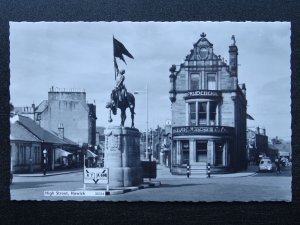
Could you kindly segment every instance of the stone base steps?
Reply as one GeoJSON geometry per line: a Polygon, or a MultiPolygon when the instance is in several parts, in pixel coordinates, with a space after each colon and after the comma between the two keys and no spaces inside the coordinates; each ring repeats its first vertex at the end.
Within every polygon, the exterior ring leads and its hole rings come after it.
{"type": "Polygon", "coordinates": [[[191,165],[190,171],[191,173],[191,175],[206,175],[207,173],[207,168],[205,164],[203,165],[191,165]]]}

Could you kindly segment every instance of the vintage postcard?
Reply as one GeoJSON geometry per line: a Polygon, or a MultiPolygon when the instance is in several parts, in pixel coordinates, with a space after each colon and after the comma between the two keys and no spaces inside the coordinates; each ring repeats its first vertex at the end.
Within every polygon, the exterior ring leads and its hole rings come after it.
{"type": "Polygon", "coordinates": [[[291,26],[290,22],[10,22],[10,80],[11,110],[10,114],[11,172],[11,183],[10,188],[12,200],[65,200],[88,201],[191,201],[195,202],[268,201],[292,201],[291,183],[292,179],[292,169],[290,96],[291,80],[290,60],[291,48],[290,44],[291,26]]]}

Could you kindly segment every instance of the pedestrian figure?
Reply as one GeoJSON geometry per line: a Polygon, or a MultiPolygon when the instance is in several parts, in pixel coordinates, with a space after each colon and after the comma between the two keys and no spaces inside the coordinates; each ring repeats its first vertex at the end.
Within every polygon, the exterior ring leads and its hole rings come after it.
{"type": "Polygon", "coordinates": [[[281,173],[280,162],[280,160],[279,159],[275,159],[276,170],[277,174],[280,173],[281,173]]]}
{"type": "Polygon", "coordinates": [[[46,165],[43,165],[43,174],[45,177],[46,173],[46,165]]]}

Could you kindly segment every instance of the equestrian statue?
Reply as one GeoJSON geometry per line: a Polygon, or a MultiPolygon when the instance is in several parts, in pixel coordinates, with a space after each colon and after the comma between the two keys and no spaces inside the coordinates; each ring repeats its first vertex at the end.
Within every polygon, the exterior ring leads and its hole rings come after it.
{"type": "Polygon", "coordinates": [[[107,121],[112,122],[111,113],[112,111],[113,115],[117,115],[117,108],[119,108],[121,112],[121,126],[124,127],[124,125],[126,118],[126,109],[129,108],[131,113],[131,128],[134,128],[134,117],[135,111],[134,113],[135,105],[135,99],[133,95],[129,92],[127,92],[127,90],[124,84],[125,76],[124,77],[125,71],[126,70],[120,70],[122,71],[117,70],[117,73],[116,86],[112,91],[112,92],[110,96],[110,100],[105,107],[110,109],[109,120],[107,121]]]}

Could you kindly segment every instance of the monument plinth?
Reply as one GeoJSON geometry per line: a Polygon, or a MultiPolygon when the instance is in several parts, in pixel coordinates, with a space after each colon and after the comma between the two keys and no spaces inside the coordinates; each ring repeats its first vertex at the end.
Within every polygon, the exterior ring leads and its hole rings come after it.
{"type": "Polygon", "coordinates": [[[142,171],[140,159],[140,134],[138,129],[118,126],[108,127],[105,131],[105,142],[104,163],[104,167],[109,169],[109,185],[113,187],[121,187],[136,186],[141,184],[143,180],[142,175],[142,171]]]}

